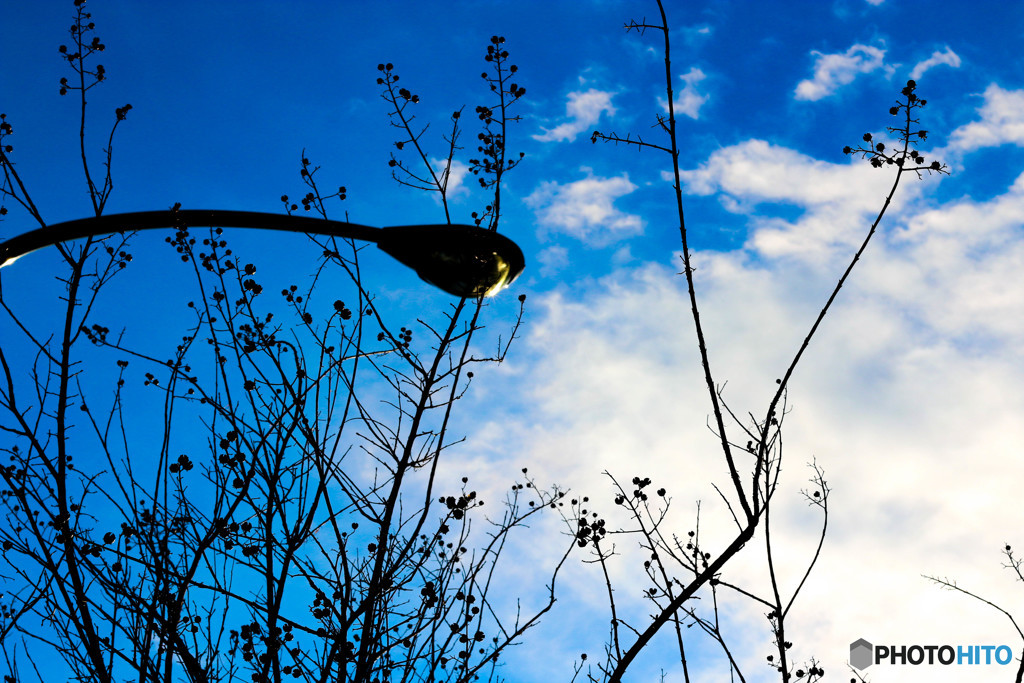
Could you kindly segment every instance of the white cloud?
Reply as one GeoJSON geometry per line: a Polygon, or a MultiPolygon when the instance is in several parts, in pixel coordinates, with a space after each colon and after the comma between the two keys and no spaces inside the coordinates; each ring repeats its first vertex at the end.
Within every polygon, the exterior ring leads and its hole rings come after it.
{"type": "MultiPolygon", "coordinates": [[[[792,380],[787,424],[787,464],[782,476],[775,538],[785,539],[785,552],[777,560],[787,586],[798,581],[799,565],[813,549],[815,518],[795,493],[806,484],[805,460],[818,459],[834,489],[825,552],[791,614],[788,630],[802,635],[793,654],[817,656],[826,670],[842,671],[850,642],[860,636],[892,642],[1002,643],[1008,640],[997,612],[925,581],[922,574],[956,577],[963,586],[1005,603],[1020,592],[998,551],[1004,542],[1021,545],[1024,511],[1014,504],[1024,469],[1018,447],[1024,435],[1024,249],[1024,175],[985,202],[964,198],[939,204],[923,191],[942,178],[906,179],[880,230],[840,295],[792,380]]],[[[710,483],[729,487],[706,420],[709,408],[692,337],[692,323],[678,259],[661,264],[626,262],[606,277],[533,299],[534,314],[523,345],[502,370],[515,378],[516,408],[487,426],[490,441],[521,445],[510,459],[544,480],[568,484],[616,527],[606,470],[625,483],[638,474],[667,487],[675,502],[665,527],[682,534],[694,525],[694,501],[701,500],[701,533],[724,544],[731,519],[710,483]]],[[[720,195],[734,212],[748,215],[749,238],[739,250],[694,253],[702,315],[713,367],[736,414],[761,409],[884,198],[893,177],[889,169],[873,170],[861,158],[833,164],[763,140],[749,140],[684,163],[683,185],[690,194],[720,195]]],[[[957,129],[951,143],[961,150],[1024,141],[1024,93],[992,86],[986,90],[977,121],[957,129]]],[[[722,600],[750,682],[772,680],[759,672],[769,636],[761,607],[722,600]]],[[[647,585],[627,536],[616,537],[619,614],[644,607],[627,599],[647,585]]],[[[584,589],[596,580],[578,571],[560,602],[582,621],[607,623],[607,608],[584,589]]],[[[722,577],[758,592],[764,588],[756,543],[722,577]]],[[[931,667],[905,667],[899,680],[914,683],[935,680],[931,667]]],[[[548,660],[567,657],[554,637],[543,645],[548,660]]],[[[992,671],[958,671],[958,680],[982,683],[992,671]]],[[[672,667],[653,650],[644,663],[672,667]]],[[[691,225],[692,242],[699,247],[702,225],[691,225]]],[[[533,538],[530,561],[543,559],[533,538]]],[[[695,639],[692,652],[709,652],[695,639]]]]}
{"type": "MultiPolygon", "coordinates": [[[[850,642],[860,636],[896,643],[1002,643],[1007,637],[998,613],[927,583],[920,574],[947,575],[1000,601],[1019,594],[1010,573],[1000,568],[1002,543],[1023,543],[1024,511],[1014,504],[1024,468],[1018,451],[1024,432],[1024,287],[1018,274],[1024,271],[1024,174],[1005,193],[988,201],[925,205],[923,198],[897,205],[837,301],[792,381],[785,467],[773,519],[786,550],[778,559],[786,587],[799,581],[798,567],[813,549],[815,517],[796,494],[808,475],[802,463],[816,456],[834,490],[824,555],[792,612],[789,632],[804,633],[793,652],[801,657],[816,655],[826,670],[842,671],[850,642]]],[[[541,297],[523,347],[508,362],[523,398],[512,419],[489,425],[491,441],[520,444],[514,462],[539,477],[573,486],[575,495],[587,495],[612,528],[618,524],[605,469],[627,484],[632,476],[649,476],[676,501],[666,527],[682,534],[693,526],[694,501],[702,498],[701,529],[712,553],[723,546],[731,519],[709,482],[728,490],[714,436],[706,429],[707,396],[693,344],[689,304],[677,261],[667,262],[623,268],[600,280],[541,297]]],[[[695,253],[702,316],[717,380],[729,382],[724,394],[739,415],[763,406],[839,273],[793,267],[792,260],[755,249],[774,228],[751,217],[752,238],[743,250],[695,253]]],[[[795,176],[789,182],[741,178],[736,165],[700,178],[708,191],[728,188],[741,204],[754,205],[775,197],[817,215],[867,212],[868,186],[849,169],[764,143],[738,145],[723,157],[784,161],[795,176]],[[852,195],[846,202],[839,189],[845,181],[852,195]]],[[[732,596],[722,597],[722,612],[744,626],[732,636],[744,645],[769,638],[762,607],[732,596]]],[[[617,537],[613,577],[619,580],[620,611],[646,584],[628,536],[617,537]]],[[[758,592],[765,588],[756,543],[722,577],[758,592]]],[[[582,620],[608,618],[582,590],[561,602],[582,620]]],[[[751,681],[769,680],[761,652],[747,646],[751,681]]],[[[930,666],[900,669],[900,681],[935,680],[930,666]]],[[[991,681],[991,670],[958,672],[958,680],[991,681]]],[[[719,169],[713,157],[701,169],[719,169]]]]}
{"type": "Polygon", "coordinates": [[[788,148],[776,145],[764,140],[751,139],[729,147],[718,149],[698,169],[682,171],[682,178],[688,191],[702,195],[723,191],[749,201],[783,201],[808,205],[820,204],[842,200],[847,204],[872,205],[875,198],[874,188],[862,188],[860,179],[882,175],[865,168],[866,164],[832,163],[818,160],[788,148]]]}
{"type": "Polygon", "coordinates": [[[591,88],[587,90],[569,93],[566,108],[566,115],[571,119],[551,129],[545,129],[545,133],[531,136],[536,140],[543,141],[573,141],[580,132],[589,131],[597,122],[602,114],[613,115],[616,111],[611,101],[615,93],[591,88]]]}
{"type": "Polygon", "coordinates": [[[632,252],[629,244],[626,244],[616,250],[612,258],[612,263],[617,266],[624,266],[636,260],[632,252]]]}
{"type": "MultiPolygon", "coordinates": [[[[752,219],[754,228],[748,246],[763,256],[797,258],[809,264],[826,264],[848,252],[849,246],[861,239],[865,222],[879,207],[879,198],[884,197],[892,181],[892,175],[870,167],[859,159],[839,164],[817,160],[790,149],[761,140],[749,140],[739,144],[716,150],[707,161],[695,169],[682,171],[681,177],[688,193],[700,195],[718,194],[723,207],[735,213],[748,213],[763,204],[786,204],[798,206],[804,211],[795,221],[772,217],[770,210],[761,210],[761,216],[752,219]]],[[[897,206],[915,195],[917,185],[908,182],[897,199],[897,206]]]]}
{"type": "MultiPolygon", "coordinates": [[[[464,195],[468,195],[469,191],[464,182],[469,173],[469,166],[463,162],[453,159],[448,170],[447,184],[446,191],[449,199],[464,195]]],[[[447,159],[433,158],[431,162],[436,170],[443,172],[447,163],[447,159]]]]}
{"type": "Polygon", "coordinates": [[[1016,344],[1024,344],[1024,289],[1014,286],[1024,269],[1024,251],[1021,247],[1021,237],[1024,230],[1024,174],[1021,174],[1005,193],[983,202],[964,199],[919,213],[893,237],[902,252],[892,267],[901,271],[900,288],[917,301],[927,304],[930,313],[925,322],[943,336],[965,345],[987,345],[993,340],[1016,340],[1016,344]]]}
{"type": "Polygon", "coordinates": [[[959,68],[961,64],[961,58],[956,54],[947,46],[944,52],[935,51],[930,57],[916,64],[911,72],[910,77],[915,80],[920,78],[926,71],[935,66],[942,65],[947,65],[955,68],[959,68]]]}
{"type": "Polygon", "coordinates": [[[570,235],[592,246],[601,246],[643,232],[643,223],[639,216],[625,213],[615,207],[614,203],[617,198],[630,194],[637,188],[629,179],[627,174],[606,178],[594,176],[590,169],[583,169],[586,174],[584,179],[564,184],[545,180],[524,201],[534,210],[541,228],[570,235]]]}
{"type": "Polygon", "coordinates": [[[858,75],[871,72],[880,68],[892,69],[884,66],[885,50],[869,45],[855,44],[844,53],[825,54],[817,51],[811,52],[816,56],[813,79],[803,80],[797,86],[795,92],[796,99],[801,100],[817,101],[833,93],[841,86],[851,83],[858,75]]]}
{"type": "Polygon", "coordinates": [[[980,120],[959,127],[951,133],[948,147],[951,151],[963,153],[982,148],[1011,144],[1024,146],[1024,90],[1006,90],[993,83],[983,93],[984,104],[979,108],[980,120]]]}
{"type": "MultiPolygon", "coordinates": [[[[701,69],[694,67],[680,77],[684,85],[674,102],[674,112],[684,114],[693,119],[698,119],[699,110],[708,99],[708,95],[702,95],[697,92],[696,85],[707,77],[701,69]]],[[[664,111],[668,112],[668,101],[662,97],[658,102],[664,111]]]]}
{"type": "Polygon", "coordinates": [[[569,265],[568,250],[564,247],[555,245],[544,249],[536,255],[537,260],[540,265],[540,275],[543,277],[549,277],[556,274],[569,265]]]}

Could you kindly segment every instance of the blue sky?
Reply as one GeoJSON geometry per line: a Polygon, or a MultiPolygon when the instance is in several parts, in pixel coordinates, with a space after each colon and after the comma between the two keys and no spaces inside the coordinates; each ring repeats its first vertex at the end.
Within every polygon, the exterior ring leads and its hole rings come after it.
{"type": "MultiPolygon", "coordinates": [[[[1002,616],[926,582],[920,574],[949,576],[1013,608],[1021,597],[998,553],[1004,542],[1021,543],[1024,421],[1024,56],[1024,5],[1015,2],[931,3],[843,0],[837,2],[668,2],[688,221],[714,366],[738,412],[760,409],[888,189],[889,175],[841,155],[868,130],[881,135],[900,87],[912,76],[929,102],[921,124],[930,131],[925,154],[949,164],[951,176],[909,179],[791,386],[786,485],[794,495],[777,521],[799,551],[810,546],[813,520],[796,493],[806,479],[802,463],[816,456],[834,489],[832,532],[795,618],[800,647],[840,678],[850,641],[1020,644],[1002,616]]],[[[492,308],[492,325],[500,329],[518,293],[529,294],[527,323],[505,366],[482,373],[460,426],[467,437],[456,464],[496,488],[527,464],[540,478],[611,500],[605,469],[623,479],[645,473],[674,490],[681,532],[703,498],[710,530],[717,525],[713,481],[721,483],[688,317],[666,158],[589,141],[592,129],[657,138],[654,117],[664,111],[663,63],[656,35],[623,32],[628,20],[657,17],[656,5],[638,2],[136,2],[91,1],[109,82],[92,93],[90,153],[99,154],[115,106],[134,105],[114,144],[114,192],[107,213],[170,207],[279,211],[281,194],[300,195],[299,160],[304,148],[326,186],[346,185],[350,220],[373,225],[441,222],[444,217],[433,198],[395,185],[387,163],[394,139],[376,83],[378,62],[393,62],[405,86],[422,97],[416,112],[438,157],[450,112],[487,100],[480,77],[488,37],[503,34],[526,91],[508,147],[527,156],[508,178],[502,227],[527,253],[527,272],[492,308]]],[[[15,127],[15,158],[50,223],[82,217],[90,211],[77,158],[77,113],[72,100],[57,94],[71,3],[49,1],[5,7],[0,52],[0,109],[15,127]]],[[[521,680],[548,680],[538,661],[567,662],[580,647],[598,650],[600,639],[560,636],[567,621],[604,618],[599,596],[578,588],[588,569],[578,566],[557,612],[524,646],[521,680]]],[[[126,282],[122,309],[142,335],[173,315],[149,304],[174,283],[161,235],[138,236],[134,252],[139,272],[126,282]]],[[[447,300],[380,256],[372,262],[377,294],[412,309],[443,306],[447,300]]],[[[247,234],[238,240],[266,254],[271,278],[303,278],[309,254],[298,241],[247,234]]],[[[742,608],[731,614],[752,680],[760,680],[769,636],[758,609],[742,608]]],[[[4,292],[22,288],[42,312],[54,295],[42,253],[33,267],[3,272],[4,292]]],[[[981,672],[924,669],[899,672],[898,680],[990,680],[981,672]]],[[[455,192],[453,220],[466,223],[481,199],[469,180],[455,192]]],[[[11,205],[0,238],[35,227],[11,205]]],[[[758,582],[757,563],[738,560],[736,578],[758,582]]],[[[459,163],[467,164],[475,132],[467,131],[459,163]]],[[[897,680],[896,672],[882,670],[872,680],[897,680]]]]}

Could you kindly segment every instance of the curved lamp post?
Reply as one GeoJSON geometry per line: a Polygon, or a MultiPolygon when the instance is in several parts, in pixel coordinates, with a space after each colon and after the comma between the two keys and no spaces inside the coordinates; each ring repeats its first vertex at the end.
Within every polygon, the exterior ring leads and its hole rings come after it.
{"type": "Polygon", "coordinates": [[[5,267],[21,256],[44,247],[79,238],[123,232],[162,228],[211,227],[236,227],[266,229],[314,234],[373,242],[383,251],[416,271],[421,279],[455,296],[464,297],[492,296],[515,280],[526,266],[523,253],[511,239],[496,232],[474,226],[445,224],[377,228],[358,224],[307,217],[255,212],[211,210],[167,210],[106,215],[58,223],[17,236],[0,243],[0,267],[5,267]]]}

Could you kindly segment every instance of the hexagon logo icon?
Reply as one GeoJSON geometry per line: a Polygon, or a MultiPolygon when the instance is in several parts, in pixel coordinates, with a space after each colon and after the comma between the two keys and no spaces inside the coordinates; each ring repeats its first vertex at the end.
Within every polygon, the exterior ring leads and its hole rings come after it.
{"type": "Polygon", "coordinates": [[[873,662],[873,644],[862,638],[851,643],[849,660],[851,665],[856,668],[862,670],[870,666],[873,662]]]}

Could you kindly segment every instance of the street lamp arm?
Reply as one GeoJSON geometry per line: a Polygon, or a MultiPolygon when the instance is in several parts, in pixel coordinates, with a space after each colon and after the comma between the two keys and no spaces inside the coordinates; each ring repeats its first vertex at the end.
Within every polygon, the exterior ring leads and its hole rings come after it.
{"type": "Polygon", "coordinates": [[[0,243],[0,267],[8,265],[18,258],[36,250],[62,242],[93,236],[162,228],[182,228],[207,226],[266,229],[305,233],[314,233],[374,242],[378,242],[382,229],[351,223],[301,216],[293,216],[259,212],[216,210],[163,210],[104,215],[58,223],[22,234],[0,243]]]}
{"type": "Polygon", "coordinates": [[[446,224],[379,228],[346,222],[301,216],[242,211],[210,210],[166,210],[104,215],[55,224],[19,235],[0,243],[0,269],[20,257],[47,246],[86,237],[161,228],[219,227],[264,229],[322,235],[377,243],[379,248],[416,271],[423,280],[451,294],[461,297],[491,296],[510,284],[524,269],[525,261],[521,250],[512,240],[495,232],[474,226],[446,224]]]}

